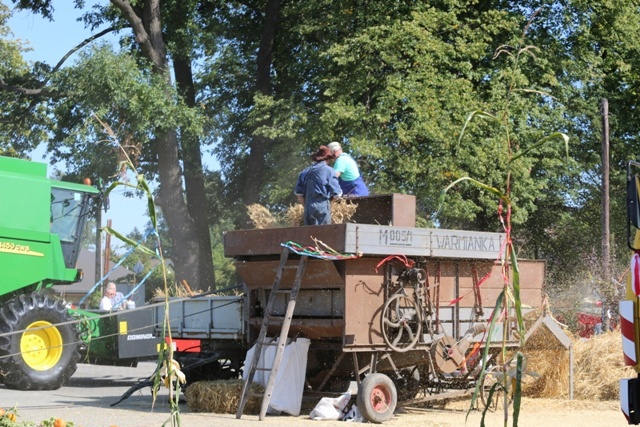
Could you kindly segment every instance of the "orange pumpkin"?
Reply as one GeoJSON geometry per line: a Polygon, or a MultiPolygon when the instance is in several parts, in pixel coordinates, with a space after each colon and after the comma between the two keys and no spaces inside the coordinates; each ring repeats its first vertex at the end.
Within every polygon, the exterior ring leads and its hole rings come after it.
{"type": "Polygon", "coordinates": [[[16,422],[17,418],[16,414],[14,413],[6,413],[5,416],[11,420],[11,421],[16,422]]]}
{"type": "Polygon", "coordinates": [[[56,418],[53,424],[53,427],[66,427],[66,421],[60,418],[56,418]]]}
{"type": "Polygon", "coordinates": [[[3,416],[4,415],[6,411],[2,408],[0,408],[0,416],[3,416]]]}

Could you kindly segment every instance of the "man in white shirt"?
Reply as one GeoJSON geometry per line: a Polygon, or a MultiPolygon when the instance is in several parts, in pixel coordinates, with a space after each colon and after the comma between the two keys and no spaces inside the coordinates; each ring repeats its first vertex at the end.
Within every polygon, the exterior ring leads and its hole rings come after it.
{"type": "Polygon", "coordinates": [[[117,292],[116,285],[114,282],[109,282],[105,288],[104,295],[100,303],[100,310],[121,310],[125,308],[125,302],[124,296],[121,292],[117,292]]]}

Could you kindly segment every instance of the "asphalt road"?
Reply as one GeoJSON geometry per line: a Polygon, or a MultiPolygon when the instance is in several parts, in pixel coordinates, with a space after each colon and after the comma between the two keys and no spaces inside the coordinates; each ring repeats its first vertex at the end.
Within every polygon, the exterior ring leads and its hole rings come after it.
{"type": "MultiPolygon", "coordinates": [[[[114,407],[110,406],[140,380],[146,378],[154,372],[155,362],[142,362],[135,368],[91,365],[81,364],[69,383],[60,389],[49,391],[19,391],[7,389],[0,385],[0,408],[7,409],[17,405],[19,421],[32,422],[37,426],[43,421],[54,417],[73,422],[75,427],[150,427],[171,426],[168,388],[161,387],[154,404],[150,388],[146,387],[138,391],[114,407]]],[[[315,423],[308,418],[308,413],[298,417],[286,416],[268,416],[264,421],[259,421],[257,416],[243,415],[239,421],[234,414],[192,413],[184,402],[180,406],[180,427],[193,427],[222,425],[226,427],[250,425],[257,427],[308,424],[315,423]]],[[[333,424],[344,426],[344,422],[324,421],[322,427],[328,427],[333,424]]]]}
{"type": "MultiPolygon", "coordinates": [[[[75,427],[140,427],[161,426],[166,422],[170,426],[170,410],[168,402],[168,390],[162,387],[154,404],[150,388],[146,387],[138,391],[116,406],[110,406],[115,402],[136,383],[152,374],[156,363],[144,362],[136,368],[115,367],[80,364],[77,371],[68,384],[58,390],[46,391],[19,391],[7,389],[0,385],[0,407],[7,409],[17,405],[19,421],[29,421],[38,424],[53,417],[61,418],[74,423],[75,427]]],[[[181,425],[188,427],[208,426],[220,424],[221,419],[229,417],[212,414],[190,413],[186,404],[180,404],[181,425]]]]}
{"type": "MultiPolygon", "coordinates": [[[[5,409],[18,405],[19,421],[32,422],[37,426],[44,420],[57,417],[73,422],[75,427],[154,427],[178,425],[171,423],[167,389],[162,388],[154,404],[149,387],[141,389],[116,406],[110,406],[141,379],[147,378],[155,368],[155,363],[144,362],[136,368],[110,367],[81,364],[69,383],[59,390],[30,392],[24,392],[7,389],[0,385],[0,407],[5,409]]],[[[627,424],[620,411],[618,402],[607,402],[569,401],[561,399],[525,399],[519,425],[523,427],[537,427],[541,425],[552,427],[580,426],[585,427],[622,426],[627,424]]],[[[269,426],[290,427],[320,425],[324,427],[346,426],[344,421],[311,421],[307,412],[298,417],[288,416],[268,416],[261,422],[257,416],[245,415],[239,420],[232,414],[191,413],[186,404],[180,404],[180,427],[241,426],[265,427],[269,426]]],[[[404,410],[382,425],[390,427],[415,427],[428,425],[441,427],[480,426],[480,412],[467,413],[469,402],[460,401],[458,406],[441,410],[436,409],[416,412],[404,410]]],[[[501,410],[489,414],[486,426],[505,426],[501,410]]]]}

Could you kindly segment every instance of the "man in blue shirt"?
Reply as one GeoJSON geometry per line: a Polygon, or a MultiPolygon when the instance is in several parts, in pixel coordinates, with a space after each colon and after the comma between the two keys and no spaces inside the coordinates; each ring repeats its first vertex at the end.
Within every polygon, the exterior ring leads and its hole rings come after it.
{"type": "Polygon", "coordinates": [[[356,196],[365,196],[369,195],[368,189],[362,178],[355,160],[349,155],[343,152],[341,146],[338,142],[332,142],[327,146],[336,157],[333,167],[339,179],[339,184],[345,197],[356,196]]]}
{"type": "Polygon", "coordinates": [[[302,171],[299,175],[295,190],[298,199],[304,207],[304,225],[322,225],[331,223],[331,207],[330,202],[332,198],[341,196],[342,192],[336,175],[334,171],[327,163],[335,158],[328,147],[324,146],[320,146],[319,150],[311,156],[315,163],[302,171]]]}

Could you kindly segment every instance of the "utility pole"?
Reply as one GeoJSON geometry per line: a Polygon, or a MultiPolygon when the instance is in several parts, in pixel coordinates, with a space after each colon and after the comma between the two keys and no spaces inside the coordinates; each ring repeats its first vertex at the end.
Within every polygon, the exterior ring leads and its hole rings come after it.
{"type": "Polygon", "coordinates": [[[98,206],[96,210],[96,230],[95,253],[94,283],[98,283],[101,278],[102,266],[102,242],[101,235],[102,213],[102,206],[98,206]]]}
{"type": "Polygon", "coordinates": [[[601,102],[602,124],[602,238],[602,268],[603,290],[605,295],[602,295],[603,298],[604,320],[603,324],[605,332],[609,330],[610,322],[608,311],[612,306],[613,293],[611,291],[610,250],[610,224],[609,191],[609,124],[608,117],[609,113],[608,100],[603,98],[601,102]]]}
{"type": "MultiPolygon", "coordinates": [[[[110,265],[109,261],[110,257],[110,234],[107,233],[105,237],[105,248],[104,253],[103,272],[103,276],[107,275],[110,269],[110,265]]],[[[112,227],[112,220],[108,218],[107,223],[107,227],[110,228],[112,227]]]]}

